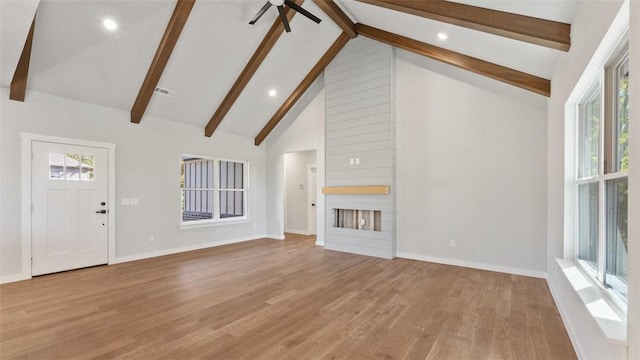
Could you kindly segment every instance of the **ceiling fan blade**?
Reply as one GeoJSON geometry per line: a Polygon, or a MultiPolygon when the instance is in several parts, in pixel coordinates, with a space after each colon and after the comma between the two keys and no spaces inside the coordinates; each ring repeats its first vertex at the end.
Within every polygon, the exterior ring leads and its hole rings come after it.
{"type": "Polygon", "coordinates": [[[278,5],[280,6],[277,6],[282,22],[286,31],[287,32],[291,32],[291,31],[284,8],[282,5],[278,5]]]}
{"type": "Polygon", "coordinates": [[[285,0],[284,2],[285,4],[304,16],[317,23],[321,23],[321,19],[317,17],[297,4],[290,0],[285,0]]]}
{"type": "Polygon", "coordinates": [[[267,2],[259,11],[253,18],[253,19],[248,23],[252,25],[256,23],[264,14],[272,5],[268,0],[267,2]]]}

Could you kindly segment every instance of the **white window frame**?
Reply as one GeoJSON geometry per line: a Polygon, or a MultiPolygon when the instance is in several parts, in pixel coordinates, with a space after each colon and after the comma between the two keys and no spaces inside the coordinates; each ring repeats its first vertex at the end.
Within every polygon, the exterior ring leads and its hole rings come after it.
{"type": "Polygon", "coordinates": [[[180,229],[186,229],[243,223],[250,222],[248,202],[249,192],[249,160],[244,160],[232,159],[193,154],[189,153],[180,153],[179,162],[182,162],[185,157],[202,159],[204,160],[213,161],[213,188],[190,188],[182,187],[178,181],[178,195],[181,200],[183,190],[194,190],[213,191],[213,218],[200,220],[187,221],[183,221],[182,203],[180,201],[179,216],[180,229]],[[243,164],[243,189],[226,189],[220,188],[220,162],[234,162],[243,164]],[[243,192],[243,216],[224,218],[220,218],[220,191],[228,191],[230,190],[243,192]]]}
{"type": "Polygon", "coordinates": [[[617,118],[617,106],[612,106],[617,100],[616,70],[629,56],[629,48],[628,35],[625,35],[610,57],[611,61],[608,62],[600,72],[598,78],[593,81],[576,105],[575,112],[575,156],[574,177],[575,181],[574,192],[574,258],[580,267],[591,279],[626,316],[627,312],[627,301],[617,291],[606,285],[607,231],[606,223],[607,219],[606,186],[607,181],[619,179],[628,178],[628,171],[623,171],[606,174],[605,161],[612,161],[614,156],[609,159],[605,147],[613,147],[613,138],[617,134],[610,130],[607,134],[607,126],[615,127],[617,118]],[[596,270],[590,263],[578,258],[579,254],[578,232],[579,226],[579,186],[590,183],[598,183],[598,265],[596,270]],[[582,112],[581,107],[592,98],[595,88],[599,85],[600,101],[598,171],[597,175],[580,178],[579,168],[581,163],[580,142],[580,124],[582,112]],[[605,135],[609,135],[612,139],[606,139],[605,135]]]}

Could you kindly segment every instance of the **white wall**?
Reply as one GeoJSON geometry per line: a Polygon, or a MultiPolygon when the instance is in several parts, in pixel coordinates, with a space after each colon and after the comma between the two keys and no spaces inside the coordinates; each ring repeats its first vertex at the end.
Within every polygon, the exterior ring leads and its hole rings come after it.
{"type": "MultiPolygon", "coordinates": [[[[399,57],[397,64],[397,248],[398,256],[544,277],[546,269],[546,107],[539,99],[520,101],[430,70],[428,62],[419,67],[399,57]],[[450,241],[455,241],[456,248],[450,247],[450,241]]],[[[479,84],[493,80],[480,80],[479,84]]]]}
{"type": "Polygon", "coordinates": [[[287,153],[284,154],[283,161],[285,172],[285,200],[286,208],[285,231],[300,234],[309,234],[309,227],[307,223],[307,216],[310,209],[310,205],[308,201],[308,188],[309,182],[307,178],[307,170],[309,165],[316,165],[316,150],[287,153]]]}
{"type": "Polygon", "coordinates": [[[274,238],[284,238],[284,201],[283,154],[291,152],[312,150],[316,150],[316,160],[318,177],[317,182],[317,231],[317,244],[324,245],[324,216],[324,196],[321,192],[324,182],[324,133],[325,99],[321,78],[304,95],[309,98],[296,105],[302,107],[296,112],[289,112],[294,115],[278,126],[266,140],[267,158],[267,193],[266,198],[267,208],[266,212],[267,234],[274,238]]]}
{"type": "Polygon", "coordinates": [[[546,218],[546,107],[513,100],[398,59],[397,64],[397,108],[398,256],[435,261],[543,277],[546,270],[546,247],[545,240],[546,218]],[[450,247],[450,241],[455,241],[456,248],[450,247]]]}
{"type": "Polygon", "coordinates": [[[0,232],[0,275],[5,277],[21,272],[20,194],[21,184],[20,133],[24,132],[110,143],[116,144],[116,197],[118,204],[111,204],[111,209],[116,212],[116,258],[131,258],[188,247],[195,247],[259,237],[265,234],[265,148],[253,146],[253,139],[216,132],[212,138],[204,138],[202,128],[146,116],[140,125],[130,123],[128,112],[34,92],[28,92],[25,103],[8,100],[8,89],[2,88],[0,95],[1,185],[0,189],[2,228],[0,232]],[[180,203],[179,180],[179,160],[182,152],[250,161],[249,223],[184,230],[179,229],[180,203]],[[119,206],[119,198],[139,198],[140,206],[119,206]],[[147,242],[150,234],[155,235],[155,242],[147,242]]]}
{"type": "MultiPolygon", "coordinates": [[[[589,72],[589,64],[601,43],[611,43],[616,41],[618,36],[605,38],[623,1],[587,1],[579,3],[572,25],[572,45],[570,51],[560,58],[552,78],[552,86],[547,118],[548,126],[547,173],[548,181],[547,239],[548,245],[548,283],[577,353],[581,359],[626,359],[626,347],[607,340],[554,259],[565,257],[571,259],[573,255],[572,247],[571,214],[570,198],[565,198],[565,191],[572,189],[569,179],[572,171],[570,162],[565,165],[565,137],[572,136],[565,132],[565,105],[576,86],[580,87],[579,81],[584,71],[589,72]]],[[[639,337],[636,329],[635,335],[631,330],[628,334],[629,341],[637,345],[639,337]]],[[[629,279],[637,278],[638,272],[630,266],[629,279]]],[[[629,307],[631,315],[638,304],[632,304],[630,297],[629,307]]],[[[631,42],[632,53],[637,53],[637,42],[631,42]]],[[[637,255],[633,256],[629,246],[629,260],[638,259],[637,255]]],[[[630,213],[630,225],[634,222],[630,213]]],[[[638,359],[637,355],[628,358],[638,359]]],[[[633,240],[631,235],[629,239],[630,244],[633,240]]],[[[636,14],[635,21],[640,21],[636,14]]]]}

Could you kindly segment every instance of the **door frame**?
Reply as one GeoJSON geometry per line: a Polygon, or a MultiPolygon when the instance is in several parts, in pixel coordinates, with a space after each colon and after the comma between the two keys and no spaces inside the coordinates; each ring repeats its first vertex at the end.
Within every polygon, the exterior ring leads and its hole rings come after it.
{"type": "Polygon", "coordinates": [[[318,209],[317,200],[317,190],[318,186],[317,175],[317,166],[316,163],[307,165],[307,206],[307,231],[309,235],[317,235],[317,212],[318,214],[317,207],[318,209]],[[316,185],[314,190],[316,197],[316,201],[315,206],[316,214],[315,218],[312,214],[311,207],[311,201],[313,198],[312,190],[309,185],[312,177],[312,169],[316,169],[315,183],[316,185]],[[316,224],[314,233],[311,230],[310,224],[314,219],[316,224]]]}
{"type": "Polygon", "coordinates": [[[21,222],[22,262],[22,279],[28,279],[32,277],[31,256],[31,247],[32,235],[31,231],[32,223],[32,214],[31,210],[32,198],[32,142],[37,141],[91,147],[102,148],[107,150],[107,197],[109,205],[107,234],[108,242],[108,264],[115,263],[115,214],[116,210],[115,193],[115,144],[90,141],[85,140],[50,136],[24,132],[20,134],[21,140],[21,222]]]}

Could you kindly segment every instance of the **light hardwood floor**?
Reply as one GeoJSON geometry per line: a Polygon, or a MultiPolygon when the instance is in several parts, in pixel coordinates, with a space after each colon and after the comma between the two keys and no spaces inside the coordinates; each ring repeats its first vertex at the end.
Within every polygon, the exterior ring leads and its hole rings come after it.
{"type": "Polygon", "coordinates": [[[92,268],[50,275],[0,286],[0,358],[59,359],[179,359],[498,359],[576,359],[575,354],[544,280],[539,279],[401,259],[387,260],[330,251],[314,246],[314,238],[291,235],[286,241],[260,240],[122,264],[92,268]]]}

